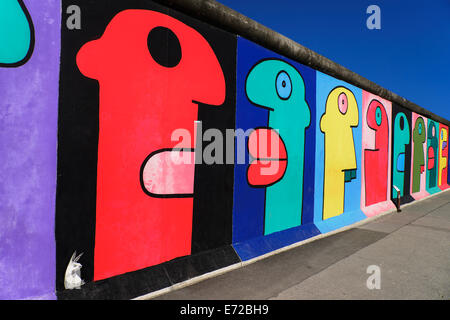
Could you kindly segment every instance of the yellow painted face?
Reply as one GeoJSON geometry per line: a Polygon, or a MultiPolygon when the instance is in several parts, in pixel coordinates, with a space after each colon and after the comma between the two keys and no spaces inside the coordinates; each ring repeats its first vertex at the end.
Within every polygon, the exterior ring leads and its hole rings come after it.
{"type": "Polygon", "coordinates": [[[344,210],[344,200],[345,182],[355,178],[357,166],[352,127],[357,127],[359,120],[358,109],[356,99],[353,93],[345,87],[337,87],[330,92],[326,102],[325,112],[322,117],[320,123],[320,128],[324,134],[324,156],[325,160],[324,167],[324,188],[323,211],[323,219],[327,219],[342,214],[344,210]]]}
{"type": "Polygon", "coordinates": [[[441,128],[440,143],[440,151],[441,155],[442,153],[447,146],[448,140],[448,130],[445,128],[441,128]]]}
{"type": "Polygon", "coordinates": [[[337,87],[330,92],[326,102],[326,110],[320,121],[320,130],[325,133],[325,151],[326,157],[332,161],[331,166],[337,170],[341,171],[355,169],[357,168],[352,127],[358,126],[359,116],[356,99],[353,93],[345,87],[337,87]]]}

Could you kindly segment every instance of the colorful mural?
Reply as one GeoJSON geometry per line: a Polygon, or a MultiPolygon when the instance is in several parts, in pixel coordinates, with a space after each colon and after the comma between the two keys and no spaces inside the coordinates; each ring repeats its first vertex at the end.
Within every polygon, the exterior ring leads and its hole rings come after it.
{"type": "Polygon", "coordinates": [[[109,0],[88,1],[68,0],[40,3],[24,0],[3,0],[0,4],[0,119],[1,124],[0,241],[0,299],[25,299],[132,298],[278,249],[321,234],[330,232],[395,208],[397,196],[406,203],[449,188],[449,126],[294,61],[243,38],[148,0],[113,1],[109,0]],[[69,6],[79,6],[83,17],[77,28],[60,27],[69,6]]]}
{"type": "MultiPolygon", "coordinates": [[[[115,16],[100,39],[89,43],[82,47],[77,56],[77,65],[85,76],[98,80],[100,84],[100,125],[98,154],[96,228],[94,272],[94,280],[138,269],[189,254],[191,245],[194,175],[195,161],[181,166],[171,163],[171,157],[166,155],[176,143],[171,140],[171,133],[178,128],[187,129],[194,138],[194,123],[197,119],[198,109],[192,101],[219,106],[225,101],[225,81],[219,62],[206,40],[197,32],[181,22],[161,13],[141,10],[122,12],[115,16]],[[152,42],[168,38],[169,55],[162,53],[161,62],[155,59],[160,53],[153,51],[152,42]],[[131,253],[144,250],[153,247],[153,254],[147,258],[131,253]],[[131,172],[137,172],[141,168],[141,183],[131,172]],[[122,67],[114,63],[119,59],[128,63],[122,67]],[[196,75],[190,82],[185,81],[186,75],[196,75]],[[98,55],[101,51],[115,53],[108,56],[98,55]],[[198,56],[202,57],[201,68],[197,61],[198,56]],[[149,235],[161,234],[152,240],[149,235]],[[151,61],[148,56],[149,52],[155,60],[151,61]],[[141,119],[148,119],[147,126],[141,119]],[[149,41],[149,49],[143,46],[149,41]],[[169,79],[169,87],[163,79],[169,79]],[[164,250],[158,249],[164,242],[164,250]],[[117,232],[121,234],[120,238],[116,237],[117,232]]],[[[196,141],[186,141],[181,147],[193,151],[196,141]]]]}
{"type": "Polygon", "coordinates": [[[450,186],[450,174],[448,174],[448,168],[450,168],[450,158],[448,155],[447,157],[447,184],[449,184],[450,186]]]}
{"type": "MultiPolygon", "coordinates": [[[[86,29],[84,37],[78,36],[79,50],[64,55],[62,68],[69,77],[62,77],[63,106],[69,106],[79,99],[80,103],[86,99],[93,102],[84,110],[80,110],[75,118],[67,108],[60,108],[61,144],[70,139],[76,139],[77,132],[90,133],[92,141],[83,143],[77,142],[65,149],[59,149],[61,179],[58,184],[57,213],[57,242],[61,244],[57,253],[58,265],[58,287],[62,286],[62,275],[73,252],[85,252],[82,274],[86,280],[98,280],[155,265],[198,251],[231,243],[231,216],[220,219],[220,210],[227,212],[227,203],[218,211],[213,224],[208,202],[219,206],[224,200],[231,204],[232,189],[220,186],[213,197],[209,194],[213,189],[203,182],[206,175],[219,181],[226,180],[226,172],[210,172],[215,169],[195,164],[195,147],[202,147],[194,140],[198,133],[194,129],[196,121],[201,121],[204,130],[209,126],[218,127],[216,117],[221,117],[222,126],[234,127],[234,109],[230,102],[234,100],[233,45],[236,37],[183,17],[184,22],[162,12],[162,8],[153,4],[148,10],[120,10],[124,4],[116,7],[104,4],[92,4],[93,8],[110,10],[111,21],[97,22],[103,24],[100,39],[90,40],[92,31],[86,29]],[[94,194],[85,194],[85,203],[75,205],[78,194],[67,192],[71,185],[95,190],[94,194]],[[84,223],[85,232],[67,242],[68,229],[84,223]],[[75,120],[89,115],[98,120],[98,125],[89,121],[80,127],[75,120]],[[182,140],[173,137],[174,130],[184,130],[189,138],[182,140]],[[84,97],[70,91],[73,87],[86,88],[84,97]],[[74,158],[80,152],[91,156],[78,163],[74,158]],[[207,111],[214,108],[229,110],[209,116],[207,111]],[[180,164],[176,163],[177,156],[188,160],[180,164]],[[76,174],[72,174],[76,167],[86,169],[76,174]],[[64,223],[70,217],[73,226],[64,223]]],[[[67,31],[66,43],[74,36],[73,32],[67,31]]]]}
{"type": "Polygon", "coordinates": [[[363,90],[362,103],[363,103],[362,114],[362,168],[361,210],[368,216],[372,216],[377,214],[394,208],[394,204],[390,200],[390,183],[391,177],[390,173],[391,141],[392,139],[390,126],[391,122],[392,104],[388,101],[363,90]]]}
{"type": "Polygon", "coordinates": [[[391,199],[396,202],[397,201],[398,193],[394,187],[394,186],[400,190],[400,200],[402,204],[410,202],[414,200],[410,194],[411,161],[411,132],[412,112],[396,104],[392,104],[392,126],[393,130],[392,139],[392,151],[391,160],[392,168],[391,172],[392,176],[391,185],[391,199]]]}
{"type": "Polygon", "coordinates": [[[317,114],[316,147],[315,196],[314,222],[322,233],[328,232],[366,218],[360,208],[361,180],[361,123],[362,90],[317,71],[317,83],[316,90],[317,98],[316,110],[317,114]]]}
{"type": "Polygon", "coordinates": [[[428,119],[427,134],[426,168],[427,172],[426,181],[426,190],[431,194],[441,191],[438,187],[438,181],[439,153],[439,142],[440,138],[439,134],[439,124],[431,119],[428,119]]]}
{"type": "Polygon", "coordinates": [[[266,187],[265,216],[264,234],[268,234],[300,225],[301,223],[305,134],[305,129],[310,125],[310,110],[305,100],[305,88],[303,80],[299,72],[286,62],[276,59],[269,59],[258,62],[249,72],[246,81],[246,91],[247,97],[255,106],[269,109],[268,124],[267,129],[259,129],[250,135],[248,145],[250,155],[255,159],[250,164],[247,177],[251,186],[266,187]],[[272,148],[268,139],[263,135],[276,137],[279,148],[272,148]],[[265,159],[270,159],[270,164],[266,171],[263,170],[264,164],[260,163],[265,159]],[[292,117],[297,119],[295,127],[291,126],[288,120],[292,117]],[[268,181],[261,180],[268,176],[273,178],[268,181]],[[274,89],[273,84],[274,78],[276,83],[274,89]],[[270,154],[273,149],[276,154],[270,154]],[[281,152],[277,151],[282,148],[281,152]]]}
{"type": "Polygon", "coordinates": [[[448,152],[449,132],[449,127],[442,124],[439,124],[439,158],[438,165],[439,163],[438,178],[438,185],[441,190],[444,190],[450,187],[447,182],[448,174],[448,152]]]}
{"type": "Polygon", "coordinates": [[[243,139],[236,139],[235,152],[234,198],[233,219],[233,244],[240,256],[245,260],[317,234],[319,230],[312,224],[313,220],[314,160],[314,155],[315,105],[315,71],[261,47],[243,38],[238,38],[236,122],[236,134],[248,132],[243,139]]]}
{"type": "Polygon", "coordinates": [[[412,117],[414,125],[411,138],[412,142],[412,161],[411,165],[412,169],[411,182],[411,194],[414,199],[418,200],[429,195],[429,194],[426,190],[426,169],[425,171],[426,159],[425,157],[426,153],[426,147],[427,125],[427,118],[413,112],[412,117]]]}

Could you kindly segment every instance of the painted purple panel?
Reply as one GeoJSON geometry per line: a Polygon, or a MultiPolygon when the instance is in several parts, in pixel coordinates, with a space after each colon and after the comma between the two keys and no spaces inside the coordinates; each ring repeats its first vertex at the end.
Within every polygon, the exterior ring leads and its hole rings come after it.
{"type": "Polygon", "coordinates": [[[35,47],[31,57],[23,66],[4,68],[0,67],[0,299],[55,299],[55,257],[54,220],[56,180],[57,122],[60,42],[60,1],[46,1],[24,0],[33,22],[35,31],[35,47]]]}

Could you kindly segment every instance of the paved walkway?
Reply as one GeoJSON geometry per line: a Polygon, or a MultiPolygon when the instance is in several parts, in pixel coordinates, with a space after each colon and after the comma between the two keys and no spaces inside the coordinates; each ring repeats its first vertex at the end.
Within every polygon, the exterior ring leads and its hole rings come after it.
{"type": "Polygon", "coordinates": [[[422,201],[402,207],[402,213],[392,213],[352,229],[302,245],[224,274],[160,296],[153,299],[251,300],[256,299],[386,299],[450,299],[450,190],[422,201]],[[373,273],[367,273],[367,268],[372,265],[379,267],[380,275],[380,289],[369,290],[366,283],[373,273]]]}

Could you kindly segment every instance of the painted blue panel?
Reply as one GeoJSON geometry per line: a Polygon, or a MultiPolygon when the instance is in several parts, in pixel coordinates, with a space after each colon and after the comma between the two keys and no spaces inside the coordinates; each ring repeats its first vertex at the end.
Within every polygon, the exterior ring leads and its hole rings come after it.
{"type": "Polygon", "coordinates": [[[320,234],[319,229],[313,224],[308,224],[292,228],[264,236],[260,236],[240,243],[234,243],[233,246],[242,261],[246,261],[264,254],[315,236],[320,234]]]}
{"type": "Polygon", "coordinates": [[[329,232],[354,223],[363,219],[366,217],[360,208],[361,188],[361,156],[362,134],[361,126],[362,120],[362,90],[345,82],[338,80],[320,72],[317,72],[316,103],[316,128],[316,161],[315,170],[314,223],[322,233],[329,232]],[[352,91],[356,99],[359,112],[359,123],[357,127],[352,128],[357,167],[356,178],[345,183],[344,212],[337,216],[323,220],[323,194],[324,190],[323,186],[324,180],[324,134],[320,129],[320,120],[325,111],[326,101],[329,94],[332,90],[338,86],[342,86],[352,91]]]}
{"type": "MultiPolygon", "coordinates": [[[[305,83],[306,95],[305,99],[310,109],[311,122],[305,133],[305,151],[303,185],[303,197],[300,227],[290,228],[290,232],[285,233],[286,230],[274,233],[264,237],[265,193],[266,188],[259,188],[251,187],[247,181],[247,171],[249,163],[248,147],[245,147],[245,163],[239,165],[238,160],[239,155],[238,151],[239,145],[235,144],[235,162],[233,224],[233,243],[237,251],[248,257],[254,257],[318,234],[319,230],[312,225],[314,217],[314,198],[315,136],[316,125],[315,100],[316,96],[315,89],[315,77],[316,71],[270,51],[247,40],[239,37],[238,39],[236,95],[236,129],[246,130],[255,128],[268,126],[269,113],[267,109],[255,107],[248,99],[245,90],[245,84],[247,76],[252,67],[264,59],[279,59],[292,65],[301,75],[305,83]]],[[[296,119],[292,119],[291,125],[295,126],[296,119]]],[[[247,146],[247,137],[244,144],[247,146]]]]}
{"type": "MultiPolygon", "coordinates": [[[[235,164],[234,187],[233,220],[233,243],[242,241],[263,235],[264,231],[264,209],[265,189],[259,188],[252,188],[247,181],[247,168],[249,164],[249,158],[247,146],[248,136],[245,136],[245,162],[238,161],[240,157],[238,142],[235,138],[235,164]]],[[[252,52],[254,45],[250,42],[239,37],[237,49],[236,98],[236,130],[241,129],[245,132],[249,129],[257,127],[266,127],[268,124],[268,110],[254,107],[246,97],[245,88],[245,83],[247,74],[255,62],[252,52]]]]}

